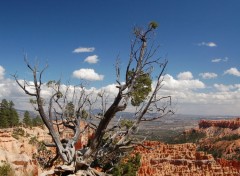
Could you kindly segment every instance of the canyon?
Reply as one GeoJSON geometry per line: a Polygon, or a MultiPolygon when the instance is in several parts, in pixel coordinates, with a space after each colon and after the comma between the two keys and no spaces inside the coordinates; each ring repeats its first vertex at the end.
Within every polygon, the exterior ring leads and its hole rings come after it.
{"type": "Polygon", "coordinates": [[[149,175],[154,176],[164,176],[171,175],[178,176],[182,175],[187,176],[200,176],[204,175],[206,176],[215,175],[219,175],[230,176],[239,175],[239,162],[227,161],[223,159],[215,160],[212,155],[204,152],[198,152],[196,145],[191,143],[170,145],[155,141],[146,141],[142,144],[145,146],[137,146],[134,151],[133,155],[140,152],[141,158],[141,164],[137,174],[139,176],[145,176],[149,175]]]}
{"type": "MultiPolygon", "coordinates": [[[[158,141],[144,141],[142,145],[136,146],[131,155],[140,154],[141,158],[141,163],[137,173],[138,176],[146,176],[150,175],[155,176],[161,176],[174,175],[178,176],[182,175],[186,176],[215,175],[234,176],[240,175],[240,162],[236,159],[240,154],[240,137],[238,139],[240,123],[240,118],[235,119],[225,120],[201,120],[198,125],[198,127],[186,130],[183,134],[200,133],[204,133],[205,137],[201,138],[196,144],[192,143],[176,144],[168,144],[158,141]],[[223,157],[215,157],[207,152],[209,149],[213,151],[220,151],[223,157]],[[229,136],[234,136],[233,135],[238,137],[233,139],[229,140],[229,136]],[[199,148],[204,149],[203,151],[199,151],[199,148]]],[[[47,132],[49,130],[36,127],[31,128],[20,128],[24,130],[24,135],[16,138],[13,134],[14,129],[10,128],[0,130],[0,161],[6,161],[10,164],[16,175],[20,176],[41,175],[52,175],[53,171],[53,167],[50,171],[42,170],[35,158],[34,160],[33,154],[38,152],[37,147],[29,142],[35,136],[39,141],[44,140],[51,141],[51,138],[47,132]]],[[[81,135],[76,147],[78,149],[87,144],[89,137],[93,134],[89,131],[85,131],[87,132],[81,135]]],[[[72,136],[71,131],[63,131],[65,136],[72,136]]]]}
{"type": "Polygon", "coordinates": [[[206,128],[213,127],[226,128],[234,130],[239,128],[240,126],[240,118],[235,118],[237,119],[225,120],[201,120],[198,125],[199,125],[199,128],[206,128]]]}

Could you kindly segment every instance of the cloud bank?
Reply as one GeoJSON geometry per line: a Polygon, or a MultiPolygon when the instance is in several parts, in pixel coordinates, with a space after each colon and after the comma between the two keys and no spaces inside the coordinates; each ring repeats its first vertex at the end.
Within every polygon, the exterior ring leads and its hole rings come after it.
{"type": "Polygon", "coordinates": [[[229,85],[219,84],[214,84],[214,86],[217,90],[222,92],[226,92],[234,90],[237,91],[235,90],[240,90],[240,84],[229,85]]]}
{"type": "MultiPolygon", "coordinates": [[[[203,82],[193,77],[192,73],[188,71],[189,72],[182,72],[177,75],[177,77],[167,74],[163,78],[162,85],[163,85],[158,94],[158,96],[162,96],[169,95],[172,97],[172,101],[177,110],[176,109],[176,113],[188,114],[205,115],[239,115],[240,93],[240,84],[224,85],[226,84],[213,84],[211,89],[203,82]]],[[[0,86],[0,101],[4,98],[8,100],[13,100],[16,109],[28,110],[33,111],[32,107],[29,103],[29,97],[18,86],[13,79],[8,79],[4,78],[4,73],[5,69],[0,65],[0,73],[1,77],[0,86]]],[[[116,87],[116,84],[112,83],[100,88],[90,87],[86,88],[86,92],[91,93],[92,97],[97,96],[97,94],[102,91],[105,91],[109,98],[108,104],[112,102],[117,94],[118,90],[116,87]]],[[[105,76],[97,74],[93,69],[80,69],[73,72],[73,75],[77,78],[91,80],[102,80],[105,76]]],[[[46,85],[42,85],[42,94],[43,98],[48,99],[52,92],[46,85]]],[[[74,91],[74,86],[69,86],[69,92],[74,91]]],[[[62,84],[62,89],[65,90],[67,86],[62,84]]],[[[154,81],[152,86],[156,85],[156,81],[154,81]]],[[[100,103],[96,103],[97,107],[100,103]]],[[[30,81],[27,83],[32,84],[30,81]]]]}

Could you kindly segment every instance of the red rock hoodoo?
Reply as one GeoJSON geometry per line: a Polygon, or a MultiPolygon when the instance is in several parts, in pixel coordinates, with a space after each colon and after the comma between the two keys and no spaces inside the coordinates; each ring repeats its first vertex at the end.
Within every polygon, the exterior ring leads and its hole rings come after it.
{"type": "Polygon", "coordinates": [[[196,145],[191,143],[172,145],[164,144],[160,142],[152,141],[147,141],[143,143],[147,148],[141,146],[135,147],[134,153],[141,153],[141,165],[138,171],[137,176],[168,176],[172,175],[177,176],[203,176],[217,175],[232,176],[239,175],[239,170],[235,167],[233,165],[229,164],[222,165],[215,160],[212,155],[201,152],[196,152],[196,145]]]}

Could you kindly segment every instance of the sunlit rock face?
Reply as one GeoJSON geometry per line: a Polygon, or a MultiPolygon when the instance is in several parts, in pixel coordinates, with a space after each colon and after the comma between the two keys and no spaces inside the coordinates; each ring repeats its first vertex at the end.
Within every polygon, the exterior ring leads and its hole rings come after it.
{"type": "MultiPolygon", "coordinates": [[[[5,161],[10,164],[14,171],[15,175],[20,176],[32,175],[34,176],[41,175],[43,171],[38,164],[36,160],[32,157],[34,153],[38,153],[36,146],[29,144],[31,137],[36,137],[39,142],[43,140],[51,143],[52,139],[48,132],[46,128],[43,129],[38,127],[30,128],[22,128],[24,131],[24,136],[19,136],[18,140],[12,136],[14,128],[0,129],[0,161],[5,161]]],[[[77,150],[81,148],[85,145],[87,145],[89,139],[93,134],[92,130],[86,129],[80,136],[75,146],[77,150]]],[[[72,138],[73,134],[72,130],[62,128],[63,133],[61,133],[63,138],[72,138]]],[[[80,127],[81,129],[85,128],[86,124],[81,122],[80,127]]],[[[51,151],[55,153],[55,150],[51,151]]]]}
{"type": "Polygon", "coordinates": [[[32,155],[37,149],[33,146],[29,144],[27,139],[22,138],[18,140],[12,137],[12,130],[14,129],[3,129],[1,130],[0,131],[0,161],[5,161],[10,164],[12,168],[14,171],[15,175],[21,176],[30,175],[30,174],[34,175],[38,175],[39,171],[39,169],[36,160],[32,159],[32,155]]]}
{"type": "Polygon", "coordinates": [[[147,148],[140,146],[136,147],[133,154],[137,153],[141,153],[141,165],[138,171],[137,176],[144,176],[148,175],[155,176],[162,176],[171,175],[178,176],[182,175],[186,176],[219,175],[239,175],[239,169],[230,164],[225,163],[224,165],[215,160],[212,155],[201,152],[196,152],[196,145],[190,143],[173,145],[169,145],[158,142],[152,141],[146,141],[144,144],[147,148]]]}

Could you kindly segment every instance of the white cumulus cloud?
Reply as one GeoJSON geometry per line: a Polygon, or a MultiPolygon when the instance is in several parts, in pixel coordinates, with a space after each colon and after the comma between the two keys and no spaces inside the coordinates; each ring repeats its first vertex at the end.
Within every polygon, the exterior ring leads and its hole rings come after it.
{"type": "Polygon", "coordinates": [[[4,78],[5,70],[0,64],[0,80],[4,78]]]}
{"type": "Polygon", "coordinates": [[[87,63],[93,64],[97,63],[99,60],[97,55],[91,55],[93,56],[89,56],[83,61],[85,62],[89,62],[87,63]]]}
{"type": "Polygon", "coordinates": [[[178,79],[181,80],[188,80],[193,79],[193,76],[191,72],[187,71],[188,72],[180,72],[177,76],[178,79]]]}
{"type": "Polygon", "coordinates": [[[222,62],[226,62],[230,59],[227,57],[223,58],[224,59],[220,58],[215,58],[210,61],[214,63],[222,62]]]}
{"type": "Polygon", "coordinates": [[[219,58],[214,58],[216,59],[212,59],[211,62],[216,63],[220,62],[222,60],[219,58]]]}
{"type": "Polygon", "coordinates": [[[101,75],[97,73],[96,73],[94,69],[85,68],[81,68],[83,69],[75,70],[73,73],[73,77],[81,79],[83,79],[91,81],[103,80],[104,76],[105,75],[101,75]]]}
{"type": "Polygon", "coordinates": [[[213,42],[202,42],[197,44],[199,45],[197,46],[202,46],[213,47],[217,47],[217,44],[213,42]]]}
{"type": "Polygon", "coordinates": [[[240,77],[240,72],[237,68],[233,67],[229,69],[224,72],[224,74],[227,74],[236,76],[240,77]]]}
{"type": "Polygon", "coordinates": [[[74,48],[73,53],[81,53],[88,52],[92,52],[96,49],[94,47],[90,47],[88,48],[84,47],[80,47],[75,49],[74,48]]]}
{"type": "Polygon", "coordinates": [[[163,89],[174,90],[184,90],[199,89],[205,88],[205,84],[202,82],[196,79],[179,79],[177,80],[172,77],[173,76],[166,74],[168,75],[165,75],[163,83],[164,84],[163,89]]]}
{"type": "Polygon", "coordinates": [[[218,75],[216,73],[212,73],[207,72],[203,73],[200,73],[199,76],[200,76],[204,79],[209,79],[216,78],[218,75]]]}

